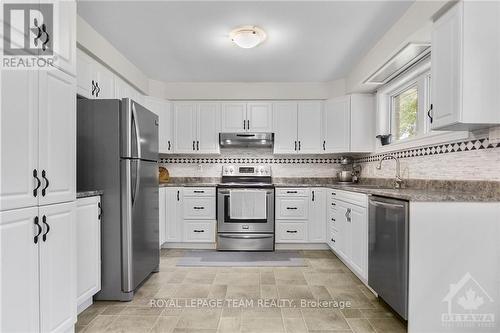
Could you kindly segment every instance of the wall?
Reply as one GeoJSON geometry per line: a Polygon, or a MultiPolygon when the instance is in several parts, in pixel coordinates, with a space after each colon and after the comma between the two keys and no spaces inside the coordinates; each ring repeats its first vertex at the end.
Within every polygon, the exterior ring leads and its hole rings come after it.
{"type": "Polygon", "coordinates": [[[337,156],[329,155],[305,155],[301,156],[291,155],[273,155],[271,149],[260,148],[256,149],[236,148],[223,148],[220,155],[208,155],[204,156],[192,155],[162,155],[160,160],[161,164],[168,169],[171,177],[220,177],[222,165],[229,164],[270,164],[272,168],[273,177],[334,177],[337,171],[342,169],[337,156]]]}

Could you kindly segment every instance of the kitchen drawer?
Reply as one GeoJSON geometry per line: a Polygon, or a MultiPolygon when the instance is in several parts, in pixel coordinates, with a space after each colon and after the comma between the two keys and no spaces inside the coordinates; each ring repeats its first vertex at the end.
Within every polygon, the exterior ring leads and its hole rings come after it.
{"type": "Polygon", "coordinates": [[[337,208],[337,203],[335,199],[330,199],[330,197],[327,201],[327,207],[331,210],[336,210],[337,208]]]}
{"type": "Polygon", "coordinates": [[[295,242],[299,243],[303,243],[307,242],[307,222],[285,222],[279,221],[276,226],[276,242],[285,243],[291,243],[295,242]]]}
{"type": "Polygon", "coordinates": [[[215,196],[216,192],[215,187],[185,187],[184,186],[183,191],[184,196],[193,197],[200,197],[215,196]]]}
{"type": "Polygon", "coordinates": [[[308,220],[308,209],[309,203],[308,198],[301,198],[278,197],[276,200],[276,219],[308,220]]]}
{"type": "Polygon", "coordinates": [[[185,220],[183,225],[184,235],[184,242],[215,242],[215,228],[216,222],[215,220],[207,221],[193,221],[185,220]]]}
{"type": "Polygon", "coordinates": [[[341,190],[330,190],[331,197],[335,197],[337,201],[338,200],[341,200],[345,202],[351,203],[359,206],[366,207],[368,206],[368,198],[366,194],[360,193],[341,190]],[[336,193],[333,196],[332,193],[336,193]]]}
{"type": "Polygon", "coordinates": [[[334,227],[332,228],[337,229],[338,222],[336,221],[338,220],[337,215],[337,211],[335,210],[329,210],[328,215],[328,225],[334,227]]]}
{"type": "Polygon", "coordinates": [[[309,188],[276,188],[276,196],[278,197],[282,196],[291,197],[291,196],[296,197],[308,197],[309,195],[309,188]]]}
{"type": "Polygon", "coordinates": [[[215,210],[216,204],[215,197],[184,197],[183,206],[183,219],[215,219],[215,210]]]}

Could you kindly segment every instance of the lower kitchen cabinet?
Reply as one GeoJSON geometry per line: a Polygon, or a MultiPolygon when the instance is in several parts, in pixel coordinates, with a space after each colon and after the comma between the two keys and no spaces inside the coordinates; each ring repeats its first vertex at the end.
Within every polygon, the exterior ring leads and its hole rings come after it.
{"type": "Polygon", "coordinates": [[[82,312],[85,308],[92,304],[92,298],[101,288],[101,222],[100,199],[99,195],[92,197],[77,199],[76,220],[76,238],[77,244],[76,248],[77,258],[77,299],[78,313],[82,312]]]}
{"type": "Polygon", "coordinates": [[[324,243],[326,238],[326,210],[325,206],[326,202],[326,188],[310,188],[309,212],[308,235],[309,242],[318,243],[324,243]]]}
{"type": "Polygon", "coordinates": [[[167,188],[165,187],[160,187],[159,190],[159,247],[161,248],[163,244],[166,240],[166,204],[167,206],[166,198],[167,188]]]}
{"type": "Polygon", "coordinates": [[[215,226],[216,224],[214,220],[184,220],[184,226],[183,224],[184,234],[183,242],[205,242],[209,243],[211,242],[215,242],[215,226]]]}
{"type": "Polygon", "coordinates": [[[76,247],[75,236],[75,206],[74,202],[0,212],[0,259],[2,266],[0,273],[0,332],[63,332],[71,330],[76,321],[76,258],[75,251],[76,247]]]}
{"type": "Polygon", "coordinates": [[[182,187],[166,187],[165,199],[165,242],[182,242],[183,234],[182,226],[183,224],[183,191],[182,187]]]}

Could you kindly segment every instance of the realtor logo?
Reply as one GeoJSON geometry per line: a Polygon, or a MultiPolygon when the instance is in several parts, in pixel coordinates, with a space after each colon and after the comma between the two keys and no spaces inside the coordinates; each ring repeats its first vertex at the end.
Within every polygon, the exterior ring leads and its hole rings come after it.
{"type": "Polygon", "coordinates": [[[447,303],[447,313],[442,314],[441,319],[444,326],[473,327],[495,327],[495,314],[486,310],[492,306],[494,301],[482,286],[472,277],[470,273],[466,273],[456,284],[450,284],[449,291],[442,301],[447,303]]]}
{"type": "Polygon", "coordinates": [[[4,25],[4,36],[3,47],[5,56],[33,56],[38,55],[49,56],[53,56],[53,4],[40,4],[19,3],[15,4],[3,4],[4,13],[3,17],[4,25]]]}

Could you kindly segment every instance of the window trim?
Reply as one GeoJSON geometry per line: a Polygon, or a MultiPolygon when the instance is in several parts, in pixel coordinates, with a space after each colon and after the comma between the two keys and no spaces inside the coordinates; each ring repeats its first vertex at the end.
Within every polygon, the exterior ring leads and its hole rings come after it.
{"type": "Polygon", "coordinates": [[[421,147],[422,146],[464,139],[469,137],[469,131],[430,131],[430,122],[425,112],[431,107],[430,72],[431,66],[430,57],[426,57],[417,64],[391,81],[387,84],[379,88],[377,92],[377,134],[392,134],[392,97],[402,91],[415,84],[419,86],[419,93],[418,100],[419,108],[417,118],[417,135],[410,138],[396,141],[384,146],[376,139],[375,152],[380,153],[404,149],[421,147]],[[423,117],[420,114],[422,111],[423,117]]]}

